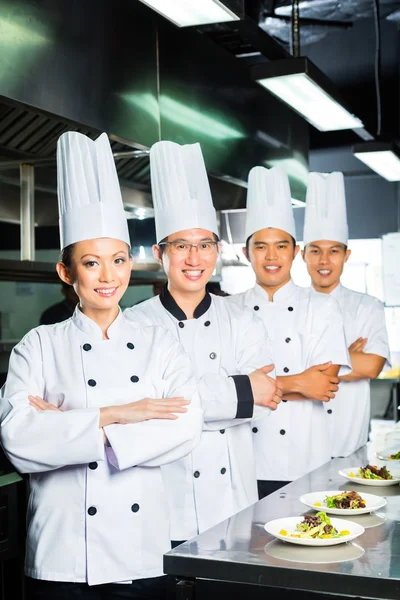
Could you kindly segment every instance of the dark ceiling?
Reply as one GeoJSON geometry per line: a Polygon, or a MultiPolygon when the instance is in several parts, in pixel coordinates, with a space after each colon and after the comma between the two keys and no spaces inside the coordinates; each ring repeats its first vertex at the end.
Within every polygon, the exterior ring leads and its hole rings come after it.
{"type": "MultiPolygon", "coordinates": [[[[301,54],[307,56],[333,81],[356,115],[363,119],[367,129],[374,135],[376,130],[376,95],[374,73],[376,42],[373,0],[309,0],[300,3],[301,54]]],[[[21,158],[52,158],[52,162],[45,168],[36,168],[37,202],[37,221],[46,224],[49,195],[56,215],[56,176],[54,158],[57,139],[65,131],[73,129],[95,138],[100,131],[79,126],[66,120],[16,105],[0,104],[0,161],[21,158]]],[[[247,66],[259,62],[287,57],[289,52],[291,1],[248,0],[244,2],[246,17],[236,22],[202,27],[197,30],[247,66]]],[[[380,0],[381,53],[382,135],[391,139],[399,137],[400,96],[399,91],[399,48],[400,1],[380,0]]],[[[123,185],[149,191],[149,166],[147,157],[117,160],[117,168],[123,185]]],[[[321,133],[310,126],[310,146],[312,150],[336,147],[348,147],[360,140],[354,132],[321,133]]],[[[7,185],[7,195],[14,207],[7,219],[13,221],[18,220],[19,178],[18,167],[7,170],[0,168],[0,196],[7,185]]],[[[213,184],[217,196],[226,199],[230,206],[243,205],[245,190],[216,179],[213,184]]],[[[134,147],[113,140],[112,144],[114,152],[129,151],[134,147]]]]}
{"type": "MultiPolygon", "coordinates": [[[[299,2],[300,14],[300,41],[301,55],[310,58],[336,85],[341,95],[353,112],[363,120],[368,131],[375,136],[377,124],[376,86],[375,77],[376,35],[374,12],[374,0],[307,0],[299,2]]],[[[200,28],[216,42],[248,65],[283,58],[290,53],[292,0],[250,0],[244,3],[248,18],[242,21],[200,28]],[[272,40],[261,37],[254,27],[255,21],[270,36],[272,40]]],[[[380,83],[382,106],[382,137],[391,139],[399,137],[400,127],[400,100],[399,85],[400,63],[400,0],[378,0],[381,42],[380,47],[380,83]]],[[[352,132],[321,133],[310,126],[310,148],[350,145],[361,140],[352,132]]]]}

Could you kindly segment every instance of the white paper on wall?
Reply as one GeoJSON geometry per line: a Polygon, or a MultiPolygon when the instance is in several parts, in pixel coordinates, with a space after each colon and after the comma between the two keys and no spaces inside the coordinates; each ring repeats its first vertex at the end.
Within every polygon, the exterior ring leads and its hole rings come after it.
{"type": "Polygon", "coordinates": [[[383,263],[384,302],[386,306],[400,306],[400,232],[387,234],[382,237],[383,263]]]}

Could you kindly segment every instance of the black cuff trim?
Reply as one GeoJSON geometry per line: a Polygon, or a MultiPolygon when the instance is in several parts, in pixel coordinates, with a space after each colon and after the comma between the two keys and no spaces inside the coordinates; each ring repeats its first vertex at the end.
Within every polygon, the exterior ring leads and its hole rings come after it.
{"type": "Polygon", "coordinates": [[[246,375],[233,375],[232,378],[235,384],[238,402],[237,407],[237,412],[235,418],[252,418],[254,409],[254,399],[251,386],[249,377],[246,375]]]}

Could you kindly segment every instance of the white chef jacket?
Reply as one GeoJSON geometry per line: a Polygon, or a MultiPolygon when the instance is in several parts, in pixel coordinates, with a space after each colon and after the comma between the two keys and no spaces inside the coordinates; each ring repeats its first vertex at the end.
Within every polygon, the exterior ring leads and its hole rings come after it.
{"type": "MultiPolygon", "coordinates": [[[[310,367],[330,361],[334,364],[343,365],[349,373],[350,361],[339,307],[333,299],[314,294],[309,288],[302,288],[290,281],[274,294],[273,302],[269,301],[267,292],[257,284],[248,291],[226,298],[227,302],[233,303],[242,308],[249,307],[259,316],[268,332],[269,341],[277,375],[288,375],[300,373],[310,367]]],[[[332,458],[329,437],[329,419],[334,409],[333,401],[329,403],[327,411],[323,402],[311,400],[291,400],[280,404],[279,409],[266,420],[253,424],[254,441],[256,456],[257,476],[258,480],[291,481],[320,466],[332,458]]]]}
{"type": "Polygon", "coordinates": [[[129,318],[166,327],[179,339],[192,361],[204,412],[205,427],[199,444],[190,455],[163,468],[170,504],[172,523],[172,540],[186,540],[204,531],[254,502],[258,499],[250,417],[263,418],[269,416],[270,409],[255,406],[248,374],[257,368],[273,363],[266,343],[267,335],[262,325],[250,311],[240,309],[227,303],[225,298],[207,294],[196,309],[193,319],[188,320],[165,286],[161,295],[126,310],[124,314],[129,318]]]}
{"type": "Polygon", "coordinates": [[[1,392],[0,409],[2,443],[8,457],[19,471],[31,474],[31,490],[28,507],[28,525],[25,569],[28,576],[43,580],[87,582],[91,585],[159,576],[163,575],[162,554],[170,548],[169,519],[160,465],[180,458],[192,450],[199,440],[202,427],[202,416],[189,359],[172,335],[162,329],[129,322],[121,312],[108,330],[109,341],[102,340],[102,330],[77,308],[72,318],[61,323],[39,327],[28,333],[12,352],[7,380],[1,392]],[[105,448],[99,422],[99,407],[122,404],[149,397],[156,398],[182,396],[192,400],[189,410],[176,420],[154,420],[128,425],[114,424],[104,427],[110,446],[105,448]],[[50,411],[38,412],[28,404],[28,394],[38,395],[66,412],[50,411]]]}
{"type": "MultiPolygon", "coordinates": [[[[332,457],[348,456],[364,445],[368,439],[370,416],[370,382],[367,378],[357,381],[341,382],[334,401],[334,409],[331,422],[332,457]]],[[[379,355],[387,360],[383,369],[390,369],[390,352],[383,303],[374,297],[348,289],[340,284],[329,294],[339,303],[342,314],[347,344],[349,346],[360,337],[369,338],[364,353],[379,355]]],[[[323,295],[313,290],[315,294],[319,296],[323,295]]]]}

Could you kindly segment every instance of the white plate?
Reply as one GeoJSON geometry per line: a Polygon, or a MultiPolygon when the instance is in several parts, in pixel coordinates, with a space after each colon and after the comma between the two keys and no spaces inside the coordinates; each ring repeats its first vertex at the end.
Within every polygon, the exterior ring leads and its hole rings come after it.
{"type": "Polygon", "coordinates": [[[283,541],[295,544],[310,546],[330,546],[344,543],[352,540],[364,533],[364,528],[360,525],[351,521],[332,518],[331,523],[339,532],[342,530],[348,530],[350,534],[339,538],[322,539],[306,538],[296,538],[280,534],[281,529],[294,533],[296,532],[296,525],[304,520],[304,516],[297,516],[277,519],[270,521],[264,525],[266,531],[275,537],[283,541]]]}
{"type": "Polygon", "coordinates": [[[390,458],[391,455],[396,454],[399,452],[398,448],[390,450],[390,449],[383,450],[376,453],[377,458],[384,461],[388,461],[393,464],[400,464],[400,459],[396,459],[390,458]]]}
{"type": "Polygon", "coordinates": [[[323,511],[330,514],[351,516],[365,514],[375,511],[385,506],[387,503],[385,499],[371,494],[360,494],[366,503],[366,507],[357,509],[348,509],[328,508],[325,501],[326,497],[345,493],[339,489],[334,491],[330,491],[314,492],[306,494],[300,497],[300,501],[307,506],[317,511],[323,511]],[[316,502],[320,504],[319,506],[315,506],[316,502]]]}
{"type": "Polygon", "coordinates": [[[358,474],[359,467],[353,467],[351,468],[347,468],[339,471],[339,474],[344,477],[348,480],[361,485],[373,486],[378,487],[396,485],[400,483],[400,479],[395,477],[391,480],[377,480],[373,479],[371,480],[362,478],[358,476],[353,477],[349,474],[354,472],[354,475],[358,474]]]}

